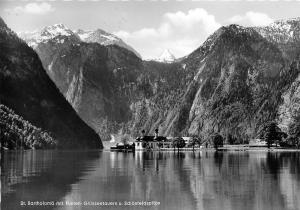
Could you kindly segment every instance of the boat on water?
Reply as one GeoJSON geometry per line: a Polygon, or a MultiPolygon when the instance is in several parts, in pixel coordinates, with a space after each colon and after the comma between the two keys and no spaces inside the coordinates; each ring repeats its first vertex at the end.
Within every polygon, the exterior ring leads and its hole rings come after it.
{"type": "Polygon", "coordinates": [[[135,145],[134,143],[130,144],[123,145],[125,144],[122,143],[118,143],[114,146],[110,147],[110,150],[113,151],[134,151],[135,149],[135,145]]]}

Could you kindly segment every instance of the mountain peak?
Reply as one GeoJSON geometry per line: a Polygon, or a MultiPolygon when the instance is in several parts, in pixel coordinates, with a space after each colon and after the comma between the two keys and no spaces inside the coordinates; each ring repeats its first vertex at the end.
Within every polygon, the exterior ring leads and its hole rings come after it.
{"type": "Polygon", "coordinates": [[[231,25],[221,27],[222,33],[235,35],[239,34],[237,35],[246,34],[250,34],[255,33],[255,29],[254,31],[251,27],[245,27],[240,25],[234,24],[229,24],[231,25]]]}
{"type": "Polygon", "coordinates": [[[71,37],[75,39],[79,39],[73,32],[72,30],[71,30],[63,24],[62,23],[58,23],[42,28],[42,29],[29,32],[27,31],[19,32],[18,35],[21,38],[26,41],[29,46],[35,48],[37,47],[39,43],[44,43],[52,39],[58,39],[55,41],[59,41],[61,43],[65,42],[62,40],[66,37],[71,37]]]}
{"type": "Polygon", "coordinates": [[[59,24],[50,25],[52,26],[47,26],[42,29],[41,34],[43,36],[50,36],[48,37],[53,38],[59,35],[68,36],[72,35],[73,33],[72,31],[63,24],[61,23],[57,23],[59,24]]]}
{"type": "Polygon", "coordinates": [[[241,43],[243,43],[248,40],[250,40],[250,36],[251,37],[256,39],[259,38],[259,34],[252,28],[248,27],[244,27],[236,24],[231,24],[229,25],[220,27],[220,28],[207,38],[203,44],[190,54],[189,53],[188,57],[195,57],[199,58],[204,56],[217,46],[223,46],[227,45],[230,46],[237,45],[241,43]]]}
{"type": "Polygon", "coordinates": [[[81,40],[81,41],[91,43],[98,43],[101,45],[107,46],[110,45],[117,45],[130,51],[134,53],[137,57],[141,58],[141,57],[137,51],[135,50],[130,46],[124,42],[123,41],[123,40],[116,36],[101,29],[91,30],[85,30],[79,29],[73,32],[77,35],[78,35],[81,40]]]}
{"type": "Polygon", "coordinates": [[[96,42],[102,45],[110,45],[114,41],[120,40],[120,39],[113,35],[101,29],[91,30],[85,30],[79,29],[74,32],[80,37],[80,38],[82,41],[87,42],[96,42]]]}
{"type": "Polygon", "coordinates": [[[176,58],[175,57],[170,51],[169,49],[165,49],[163,52],[163,53],[155,60],[159,62],[170,63],[174,62],[176,58]]]}
{"type": "Polygon", "coordinates": [[[65,28],[65,25],[62,23],[56,23],[58,24],[54,24],[53,26],[63,28],[65,28]]]}

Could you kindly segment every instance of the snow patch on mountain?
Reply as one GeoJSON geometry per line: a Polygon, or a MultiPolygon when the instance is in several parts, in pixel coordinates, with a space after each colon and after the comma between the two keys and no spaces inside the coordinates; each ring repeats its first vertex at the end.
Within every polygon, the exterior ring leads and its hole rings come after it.
{"type": "Polygon", "coordinates": [[[105,46],[112,45],[117,45],[131,51],[139,57],[141,58],[140,54],[136,51],[130,46],[126,44],[123,40],[112,34],[100,29],[94,30],[85,30],[79,29],[73,31],[61,23],[57,24],[50,26],[44,27],[42,30],[38,30],[30,32],[26,31],[27,32],[19,32],[18,35],[21,38],[26,41],[29,46],[35,49],[40,43],[45,43],[49,41],[49,40],[53,40],[59,43],[63,44],[66,37],[70,37],[74,40],[90,43],[98,43],[105,46]]]}
{"type": "Polygon", "coordinates": [[[80,29],[78,30],[72,31],[79,36],[81,40],[84,40],[88,38],[93,32],[94,31],[84,31],[80,29]]]}
{"type": "Polygon", "coordinates": [[[51,26],[48,26],[43,29],[41,33],[42,33],[42,36],[47,36],[53,38],[59,35],[65,36],[69,36],[73,34],[73,32],[62,24],[62,23],[58,24],[55,24],[51,26]]]}
{"type": "Polygon", "coordinates": [[[64,37],[72,36],[76,35],[70,29],[66,27],[61,23],[57,24],[55,24],[51,26],[47,26],[45,27],[41,30],[37,30],[30,32],[27,31],[18,33],[18,36],[26,41],[29,46],[33,48],[36,48],[39,43],[44,43],[52,39],[57,38],[57,42],[62,43],[64,43],[64,37]]]}
{"type": "Polygon", "coordinates": [[[112,45],[117,45],[131,51],[139,57],[141,58],[140,54],[130,46],[123,41],[123,40],[116,36],[105,31],[101,29],[93,30],[85,30],[80,29],[73,31],[73,32],[80,37],[81,41],[90,43],[95,42],[93,43],[98,43],[105,46],[112,45]]]}
{"type": "Polygon", "coordinates": [[[171,63],[175,61],[176,60],[175,56],[171,53],[169,49],[165,49],[161,55],[156,59],[153,59],[156,61],[166,63],[171,63]]]}
{"type": "Polygon", "coordinates": [[[114,35],[112,34],[110,34],[100,29],[94,31],[92,30],[85,31],[81,29],[77,30],[73,32],[78,35],[82,41],[87,42],[96,42],[102,45],[118,44],[116,43],[118,42],[122,42],[122,40],[114,35]]]}
{"type": "Polygon", "coordinates": [[[261,35],[269,40],[279,43],[286,43],[291,41],[300,40],[300,32],[299,34],[300,28],[300,18],[291,18],[293,19],[288,19],[280,20],[276,21],[265,27],[255,27],[255,30],[259,32],[261,35]]]}

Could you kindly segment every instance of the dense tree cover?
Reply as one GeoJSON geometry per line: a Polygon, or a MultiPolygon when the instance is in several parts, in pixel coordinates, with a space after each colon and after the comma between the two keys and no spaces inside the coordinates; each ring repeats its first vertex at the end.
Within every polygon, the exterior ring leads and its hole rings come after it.
{"type": "Polygon", "coordinates": [[[193,136],[188,145],[188,146],[192,146],[192,147],[194,151],[194,147],[197,145],[200,146],[202,141],[201,142],[201,138],[198,136],[193,136]]]}
{"type": "Polygon", "coordinates": [[[226,140],[228,144],[233,145],[233,144],[237,144],[239,142],[238,139],[231,134],[227,134],[226,140]]]}
{"type": "Polygon", "coordinates": [[[58,143],[53,139],[49,133],[38,128],[33,125],[29,122],[25,120],[20,116],[14,113],[15,112],[2,104],[0,104],[0,130],[1,146],[11,149],[24,148],[26,149],[30,148],[41,149],[50,148],[54,148],[58,143]]]}
{"type": "Polygon", "coordinates": [[[179,149],[185,147],[186,144],[183,138],[181,137],[175,137],[177,138],[173,139],[172,143],[173,147],[178,149],[179,152],[179,149]]]}
{"type": "Polygon", "coordinates": [[[261,128],[259,132],[259,137],[264,140],[266,141],[268,148],[270,148],[273,143],[276,143],[276,146],[278,143],[281,144],[283,139],[287,137],[286,133],[282,132],[280,128],[278,126],[276,122],[272,121],[265,123],[261,128]]]}
{"type": "Polygon", "coordinates": [[[222,136],[223,135],[221,135],[217,133],[213,134],[211,138],[212,138],[212,142],[214,146],[215,149],[217,149],[222,146],[223,146],[224,142],[224,140],[222,136]]]}

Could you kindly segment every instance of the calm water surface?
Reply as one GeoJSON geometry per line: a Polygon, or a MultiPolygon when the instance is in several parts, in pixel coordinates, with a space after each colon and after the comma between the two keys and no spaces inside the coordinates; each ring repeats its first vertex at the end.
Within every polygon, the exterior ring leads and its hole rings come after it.
{"type": "Polygon", "coordinates": [[[264,151],[242,152],[220,152],[204,151],[175,153],[171,152],[159,152],[145,153],[141,152],[131,153],[96,151],[27,151],[23,152],[6,152],[2,153],[1,193],[2,191],[1,206],[2,210],[51,209],[59,210],[88,209],[131,209],[208,210],[228,209],[255,210],[300,210],[300,152],[270,152],[264,151]],[[160,205],[144,206],[125,206],[124,201],[153,201],[160,202],[160,205]],[[52,201],[56,205],[40,206],[21,206],[20,201],[52,201]],[[83,201],[104,202],[121,202],[119,206],[84,206],[83,201]],[[78,205],[66,205],[67,202],[83,202],[78,205]]]}

